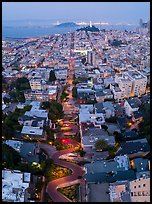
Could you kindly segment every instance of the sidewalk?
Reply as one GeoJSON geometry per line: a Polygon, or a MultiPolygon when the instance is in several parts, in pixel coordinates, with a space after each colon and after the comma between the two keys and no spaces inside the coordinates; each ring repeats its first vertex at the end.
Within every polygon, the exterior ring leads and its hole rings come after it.
{"type": "Polygon", "coordinates": [[[80,183],[79,196],[79,202],[87,202],[87,197],[86,184],[84,180],[80,183]]]}
{"type": "Polygon", "coordinates": [[[42,178],[43,184],[41,192],[41,197],[40,202],[45,202],[45,198],[46,186],[45,182],[46,180],[44,176],[42,178]]]}

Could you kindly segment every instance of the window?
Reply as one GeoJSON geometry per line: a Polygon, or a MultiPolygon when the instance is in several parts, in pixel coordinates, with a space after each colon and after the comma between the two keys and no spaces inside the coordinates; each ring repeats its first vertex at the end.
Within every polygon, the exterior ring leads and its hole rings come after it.
{"type": "Polygon", "coordinates": [[[144,187],[147,185],[143,184],[143,188],[144,187]]]}
{"type": "Polygon", "coordinates": [[[133,187],[136,188],[136,186],[133,187]]]}
{"type": "Polygon", "coordinates": [[[137,196],[137,192],[134,192],[134,196],[137,196]]]}
{"type": "Polygon", "coordinates": [[[140,185],[137,186],[140,188],[140,185]]]}
{"type": "Polygon", "coordinates": [[[138,196],[141,196],[142,194],[142,192],[138,192],[138,196]]]}

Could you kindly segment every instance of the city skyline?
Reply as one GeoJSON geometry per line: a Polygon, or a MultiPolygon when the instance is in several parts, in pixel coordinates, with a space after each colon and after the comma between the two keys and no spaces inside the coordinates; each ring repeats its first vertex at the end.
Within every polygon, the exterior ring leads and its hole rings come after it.
{"type": "Polygon", "coordinates": [[[55,20],[66,21],[98,21],[111,23],[138,24],[141,17],[144,21],[148,21],[150,18],[150,2],[2,2],[2,21],[27,20],[52,20],[57,21],[55,20]]]}

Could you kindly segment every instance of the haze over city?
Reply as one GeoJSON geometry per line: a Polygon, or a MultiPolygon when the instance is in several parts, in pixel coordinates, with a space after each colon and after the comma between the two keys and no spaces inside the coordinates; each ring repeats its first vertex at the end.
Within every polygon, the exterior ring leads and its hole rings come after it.
{"type": "Polygon", "coordinates": [[[82,21],[80,20],[89,21],[100,21],[107,22],[111,23],[138,24],[140,17],[145,21],[148,21],[150,17],[150,2],[2,2],[2,21],[23,20],[46,20],[77,21],[82,21]]]}

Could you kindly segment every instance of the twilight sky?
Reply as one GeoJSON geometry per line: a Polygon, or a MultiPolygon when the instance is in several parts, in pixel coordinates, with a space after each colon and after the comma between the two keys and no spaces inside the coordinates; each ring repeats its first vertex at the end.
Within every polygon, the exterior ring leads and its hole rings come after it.
{"type": "Polygon", "coordinates": [[[2,21],[11,20],[26,20],[26,19],[30,20],[34,19],[35,20],[39,19],[42,20],[49,20],[77,21],[86,20],[114,23],[125,23],[138,24],[141,17],[144,21],[148,21],[150,18],[150,2],[2,2],[2,21]]]}

